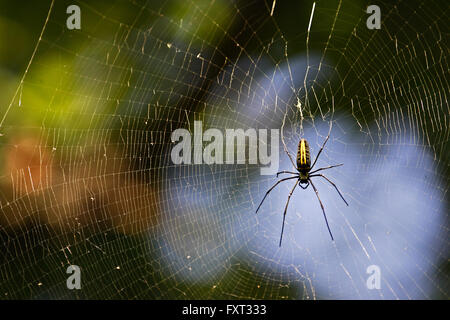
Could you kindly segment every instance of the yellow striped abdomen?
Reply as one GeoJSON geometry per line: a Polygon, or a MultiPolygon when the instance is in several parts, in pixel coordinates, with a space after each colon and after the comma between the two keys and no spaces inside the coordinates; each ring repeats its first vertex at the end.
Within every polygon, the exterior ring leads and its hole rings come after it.
{"type": "Polygon", "coordinates": [[[303,171],[309,171],[310,169],[311,162],[310,157],[310,152],[309,145],[306,139],[301,139],[298,146],[297,159],[297,164],[298,170],[303,171]]]}

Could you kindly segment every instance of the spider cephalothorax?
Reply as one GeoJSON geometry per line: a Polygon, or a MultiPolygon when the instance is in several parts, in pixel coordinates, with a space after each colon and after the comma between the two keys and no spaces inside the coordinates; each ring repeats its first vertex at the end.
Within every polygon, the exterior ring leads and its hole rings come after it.
{"type": "Polygon", "coordinates": [[[297,154],[297,163],[296,167],[287,149],[285,150],[297,172],[287,171],[281,171],[277,173],[277,178],[279,174],[291,174],[295,176],[282,179],[276,182],[266,193],[255,213],[257,213],[268,194],[281,182],[292,179],[297,179],[296,183],[289,194],[284,211],[282,228],[279,245],[280,247],[281,245],[284,228],[285,218],[290,199],[297,185],[299,185],[302,189],[306,189],[311,184],[315,192],[321,206],[327,227],[332,240],[334,239],[329,226],[325,212],[325,210],[315,186],[311,180],[312,177],[322,177],[334,187],[347,206],[348,204],[335,184],[323,174],[317,174],[317,172],[344,165],[340,164],[320,168],[312,171],[331,133],[332,123],[330,123],[330,129],[327,136],[311,167],[311,163],[309,145],[306,139],[302,138],[299,142],[297,154]]]}

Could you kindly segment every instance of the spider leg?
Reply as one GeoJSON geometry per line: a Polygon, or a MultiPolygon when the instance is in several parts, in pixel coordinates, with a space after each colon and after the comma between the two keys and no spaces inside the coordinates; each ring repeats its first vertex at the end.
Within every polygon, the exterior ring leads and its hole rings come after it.
{"type": "Polygon", "coordinates": [[[280,238],[279,247],[281,247],[283,233],[284,231],[285,219],[288,206],[290,199],[295,189],[299,182],[299,180],[297,180],[288,197],[284,211],[283,216],[283,220],[281,233],[280,238]]]}
{"type": "Polygon", "coordinates": [[[284,150],[288,156],[292,164],[295,169],[297,168],[291,155],[288,150],[284,140],[284,136],[283,131],[286,118],[287,114],[287,111],[284,116],[281,128],[281,138],[284,150]]]}
{"type": "Polygon", "coordinates": [[[298,175],[298,172],[286,171],[279,171],[281,172],[277,172],[276,176],[277,174],[277,178],[279,174],[283,174],[286,173],[298,175]]]}
{"type": "Polygon", "coordinates": [[[296,179],[299,177],[295,176],[294,177],[290,177],[282,179],[275,183],[266,193],[264,197],[258,207],[256,211],[256,213],[257,213],[262,204],[269,193],[280,183],[284,181],[296,178],[296,179]]]}
{"type": "Polygon", "coordinates": [[[337,187],[331,180],[324,175],[322,174],[317,174],[313,175],[310,175],[310,177],[315,177],[313,176],[319,177],[319,176],[325,179],[331,184],[332,184],[340,196],[347,206],[348,206],[348,205],[347,201],[346,201],[337,187]]]}
{"type": "Polygon", "coordinates": [[[324,142],[315,159],[313,165],[312,163],[311,169],[313,168],[317,161],[328,140],[329,139],[332,127],[332,120],[330,123],[330,128],[327,136],[324,142]]]}
{"type": "Polygon", "coordinates": [[[314,190],[319,201],[320,205],[322,209],[326,224],[331,237],[332,241],[334,241],[334,239],[328,223],[327,218],[326,216],[324,207],[319,196],[319,194],[316,188],[311,180],[309,178],[309,181],[311,184],[314,190]]]}
{"type": "Polygon", "coordinates": [[[309,174],[312,174],[322,170],[330,169],[336,167],[338,167],[344,165],[343,163],[341,164],[339,164],[330,166],[317,169],[313,171],[310,171],[309,174]]]}

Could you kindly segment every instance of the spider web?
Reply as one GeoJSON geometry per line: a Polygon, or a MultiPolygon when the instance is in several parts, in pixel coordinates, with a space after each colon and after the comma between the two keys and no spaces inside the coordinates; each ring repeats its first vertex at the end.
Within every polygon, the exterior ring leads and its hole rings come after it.
{"type": "MultiPolygon", "coordinates": [[[[418,1],[380,2],[382,24],[380,30],[369,30],[366,25],[368,3],[353,1],[283,1],[131,1],[77,2],[82,12],[82,30],[66,29],[68,1],[52,2],[35,50],[11,103],[0,107],[2,167],[0,178],[0,295],[4,298],[24,298],[303,299],[345,298],[360,299],[449,299],[448,259],[449,255],[448,200],[449,165],[448,4],[444,1],[418,1]],[[193,131],[194,121],[202,121],[203,129],[281,129],[286,147],[294,157],[300,137],[309,140],[313,160],[333,124],[330,138],[316,165],[322,167],[343,162],[344,166],[322,172],[337,184],[349,204],[347,208],[331,185],[314,177],[335,241],[331,241],[313,188],[295,190],[288,208],[282,248],[278,247],[283,209],[294,182],[284,182],[269,195],[256,216],[255,211],[265,192],[277,181],[275,175],[260,176],[260,164],[175,165],[171,160],[171,133],[179,127],[193,131]],[[67,266],[78,265],[82,271],[82,290],[67,290],[67,266]],[[380,269],[380,289],[367,288],[368,267],[374,265],[380,269]]],[[[292,170],[292,166],[280,142],[279,170],[292,170]]]]}

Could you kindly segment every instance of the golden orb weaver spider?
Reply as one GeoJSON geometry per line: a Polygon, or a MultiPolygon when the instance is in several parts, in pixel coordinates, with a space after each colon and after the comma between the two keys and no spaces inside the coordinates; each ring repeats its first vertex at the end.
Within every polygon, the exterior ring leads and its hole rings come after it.
{"type": "Polygon", "coordinates": [[[296,167],[293,160],[286,147],[285,150],[297,172],[287,171],[283,171],[277,172],[277,178],[279,174],[293,174],[294,176],[282,179],[276,182],[266,193],[256,211],[257,213],[268,194],[281,182],[293,179],[297,179],[297,180],[294,186],[291,190],[288,196],[283,215],[283,220],[279,246],[281,246],[286,214],[290,198],[298,184],[302,189],[306,189],[310,183],[314,190],[320,204],[328,230],[333,242],[334,239],[327,220],[324,207],[320,198],[318,191],[310,178],[315,177],[322,177],[334,187],[347,206],[348,204],[335,184],[328,178],[324,175],[316,172],[342,166],[343,163],[320,168],[312,171],[316,163],[330,136],[332,125],[331,121],[329,131],[327,136],[311,167],[311,163],[309,145],[306,139],[300,139],[297,154],[297,165],[296,167]]]}

